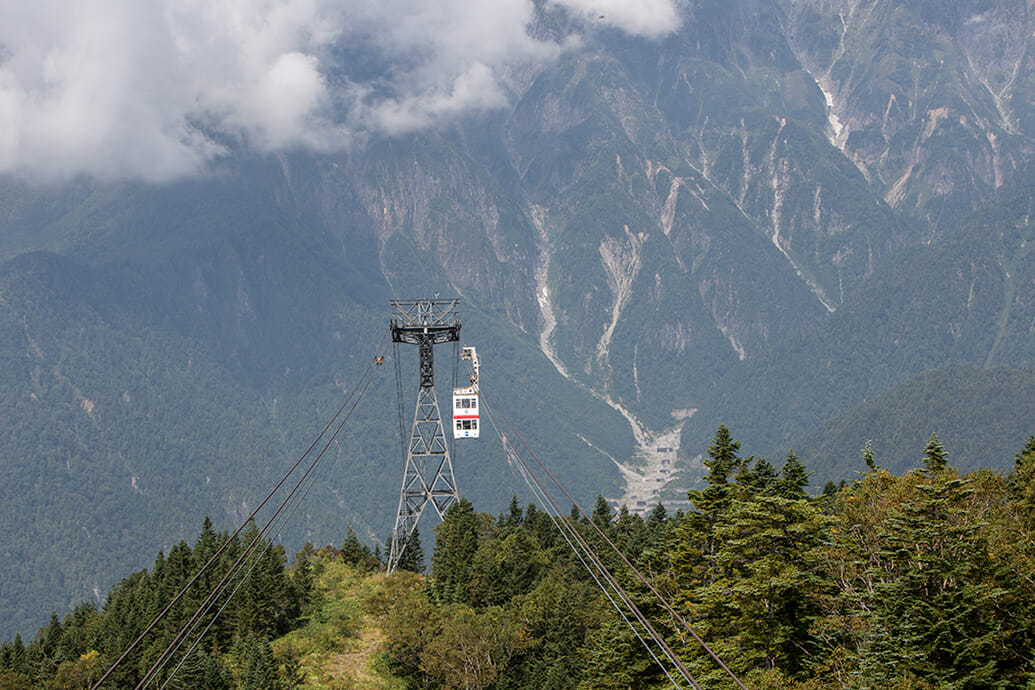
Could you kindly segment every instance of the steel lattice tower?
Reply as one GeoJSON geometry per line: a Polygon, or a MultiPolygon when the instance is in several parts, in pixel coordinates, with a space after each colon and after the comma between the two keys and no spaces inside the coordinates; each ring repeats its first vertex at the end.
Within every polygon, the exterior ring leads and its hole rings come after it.
{"type": "Polygon", "coordinates": [[[441,519],[458,497],[449,450],[443,428],[434,386],[433,347],[437,344],[459,341],[460,323],[456,309],[460,299],[437,300],[391,300],[395,310],[390,325],[393,343],[418,344],[420,385],[412,429],[410,436],[396,522],[393,530],[387,572],[393,573],[429,501],[441,519]]]}

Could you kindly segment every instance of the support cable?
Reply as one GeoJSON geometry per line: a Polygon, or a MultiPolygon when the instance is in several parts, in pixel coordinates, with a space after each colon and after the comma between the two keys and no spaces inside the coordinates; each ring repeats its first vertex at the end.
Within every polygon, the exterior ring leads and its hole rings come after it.
{"type": "MultiPolygon", "coordinates": [[[[91,688],[97,690],[118,667],[184,596],[189,589],[206,573],[260,511],[283,486],[331,428],[358,392],[360,399],[369,385],[371,372],[376,369],[377,358],[368,365],[358,381],[368,380],[362,386],[357,382],[335,414],[306,450],[301,455],[275,486],[218,549],[144,629],[139,635],[123,652],[91,688]]],[[[388,336],[387,332],[378,346],[378,357],[384,351],[388,336]]],[[[333,439],[347,420],[347,416],[334,432],[333,439]]],[[[359,402],[358,397],[349,411],[349,416],[359,402]]]]}
{"type": "MultiPolygon", "coordinates": [[[[667,658],[676,666],[683,678],[697,690],[701,689],[682,662],[675,654],[646,617],[640,610],[603,563],[597,554],[570,522],[536,476],[531,472],[520,453],[511,444],[508,446],[514,450],[514,457],[521,463],[540,490],[549,500],[556,514],[567,524],[571,534],[590,558],[597,569],[645,628],[653,640],[664,652],[667,658]]],[[[481,389],[480,394],[486,398],[486,408],[495,427],[500,430],[495,420],[494,406],[481,389]]],[[[527,445],[522,438],[522,445],[531,452],[527,445]]],[[[505,417],[500,413],[501,418],[509,424],[505,417]]],[[[573,505],[577,505],[572,498],[573,505]]],[[[506,435],[500,434],[505,439],[506,435]]]]}
{"type": "MultiPolygon", "coordinates": [[[[273,542],[268,542],[259,556],[253,559],[246,573],[238,581],[234,588],[201,633],[196,638],[169,674],[159,690],[164,690],[172,681],[176,674],[200,643],[243,585],[247,580],[273,542]]],[[[185,637],[171,654],[175,653],[186,639],[185,637]]]]}
{"type": "MultiPolygon", "coordinates": [[[[520,460],[516,464],[518,471],[536,499],[550,517],[565,541],[599,588],[654,661],[662,670],[674,687],[679,688],[679,684],[675,680],[668,669],[629,619],[625,612],[615,600],[608,588],[603,584],[597,572],[587,562],[579,548],[573,543],[568,531],[572,527],[560,516],[555,514],[548,502],[549,497],[543,494],[542,490],[536,487],[529,475],[527,466],[520,460]]],[[[490,411],[490,421],[503,441],[505,449],[510,447],[509,441],[504,433],[497,426],[490,411]]],[[[700,689],[694,682],[694,687],[700,689]]]]}
{"type": "Polygon", "coordinates": [[[274,520],[280,515],[318,464],[357,406],[372,380],[373,365],[364,374],[366,379],[359,393],[348,412],[339,424],[332,435],[278,508],[252,540],[244,553],[242,553],[191,618],[183,627],[174,639],[136,687],[135,690],[140,690],[147,685],[168,661],[171,657],[173,647],[178,648],[190,630],[194,629],[203,613],[209,609],[218,596],[226,587],[228,582],[242,568],[242,564],[253,553],[261,539],[265,536],[274,520]]]}
{"type": "Polygon", "coordinates": [[[403,463],[406,463],[408,443],[405,426],[401,364],[400,347],[398,342],[393,342],[393,356],[396,379],[396,385],[399,425],[399,436],[401,447],[403,463]]]}
{"type": "MultiPolygon", "coordinates": [[[[257,557],[252,559],[247,571],[237,582],[233,589],[210,620],[203,631],[196,637],[190,647],[184,654],[161,686],[160,690],[164,690],[172,680],[175,675],[207,634],[240,589],[248,580],[255,568],[272,545],[272,540],[266,540],[262,550],[257,557]]],[[[279,518],[277,523],[270,531],[280,535],[280,531],[284,524],[290,521],[318,481],[320,474],[326,466],[321,464],[308,482],[299,499],[293,502],[290,512],[284,517],[279,518]]],[[[193,630],[189,630],[169,656],[170,660],[179,649],[193,630]]],[[[226,587],[222,587],[215,600],[207,607],[202,616],[210,610],[226,587]]],[[[227,581],[227,588],[233,578],[227,581]]]]}
{"type": "MultiPolygon", "coordinates": [[[[727,665],[716,654],[682,616],[679,615],[663,595],[639,571],[624,555],[621,551],[594,522],[547,468],[505,417],[501,416],[521,443],[543,471],[572,503],[581,514],[612,549],[638,579],[647,587],[663,606],[669,614],[687,630],[702,647],[742,690],[747,690],[746,687],[727,665]]],[[[488,400],[483,390],[482,395],[488,400]]]]}
{"type": "MultiPolygon", "coordinates": [[[[194,640],[190,647],[180,659],[176,667],[172,670],[159,690],[165,690],[173,678],[222,614],[239,590],[245,584],[260,561],[273,544],[272,540],[266,540],[264,547],[257,557],[252,559],[247,571],[243,577],[239,578],[233,590],[219,608],[203,630],[194,640]]],[[[291,521],[298,509],[305,501],[313,487],[317,484],[326,465],[321,464],[308,482],[300,497],[292,504],[290,512],[285,517],[281,517],[276,524],[270,531],[277,534],[279,538],[283,525],[291,521]]],[[[184,637],[171,654],[174,655],[188,638],[184,637]]],[[[211,609],[211,604],[205,612],[211,609]]]]}

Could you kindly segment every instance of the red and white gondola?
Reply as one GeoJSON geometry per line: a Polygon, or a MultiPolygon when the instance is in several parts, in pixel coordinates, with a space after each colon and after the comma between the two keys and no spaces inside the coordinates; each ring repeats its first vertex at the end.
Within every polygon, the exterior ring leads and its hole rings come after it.
{"type": "Polygon", "coordinates": [[[473,373],[470,377],[471,385],[454,389],[452,397],[453,401],[452,410],[454,439],[479,437],[479,405],[478,382],[479,362],[475,347],[466,346],[462,348],[461,359],[470,361],[473,373]]]}

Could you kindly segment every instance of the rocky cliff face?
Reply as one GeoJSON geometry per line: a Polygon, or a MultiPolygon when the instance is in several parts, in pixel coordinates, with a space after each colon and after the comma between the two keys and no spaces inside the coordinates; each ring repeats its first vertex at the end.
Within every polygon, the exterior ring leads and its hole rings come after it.
{"type": "MultiPolygon", "coordinates": [[[[65,254],[63,264],[35,258],[28,278],[13,264],[0,277],[0,340],[10,413],[28,415],[20,429],[59,428],[46,471],[61,471],[67,446],[100,469],[126,455],[125,419],[108,414],[124,398],[149,400],[148,414],[189,427],[192,398],[212,389],[224,409],[250,408],[190,444],[187,460],[164,448],[157,422],[137,441],[154,453],[134,456],[132,484],[122,470],[90,475],[112,506],[132,493],[147,525],[187,514],[203,501],[200,490],[172,508],[153,487],[169,485],[166,466],[194,462],[186,476],[202,476],[216,457],[227,467],[250,461],[224,452],[243,423],[280,434],[284,450],[302,443],[300,418],[321,415],[345,385],[344,364],[366,363],[368,341],[384,328],[390,297],[461,296],[466,340],[480,346],[487,385],[499,386],[511,411],[550,448],[583,493],[645,502],[683,496],[716,423],[730,423],[752,453],[780,450],[808,431],[948,361],[1031,368],[1035,355],[1031,153],[1035,144],[1035,76],[1032,9],[1024,0],[944,3],[891,0],[697,0],[683,4],[679,30],[651,39],[630,37],[600,21],[548,62],[524,65],[506,79],[510,98],[502,108],[436,128],[322,155],[300,150],[268,156],[237,150],[207,178],[160,186],[86,180],[44,189],[11,179],[0,181],[0,255],[8,259],[38,248],[65,254]],[[47,296],[73,264],[92,284],[128,286],[121,304],[110,290],[83,290],[75,321],[63,317],[63,295],[47,296]],[[131,381],[98,392],[99,381],[123,380],[104,368],[104,342],[118,342],[122,358],[148,360],[131,381]],[[87,443],[74,436],[76,418],[95,433],[87,443]],[[152,371],[174,372],[159,387],[152,371]]],[[[374,533],[387,528],[398,487],[382,456],[395,452],[394,392],[382,390],[389,412],[367,410],[363,436],[339,451],[337,474],[307,525],[339,526],[387,502],[385,514],[367,518],[374,533]]],[[[475,499],[509,499],[500,449],[484,445],[466,484],[475,499]]],[[[0,442],[0,457],[12,458],[25,496],[44,484],[32,461],[35,432],[0,442]]],[[[540,4],[532,33],[559,36],[573,19],[553,4],[540,4]]],[[[239,509],[250,490],[212,484],[218,503],[239,509]]],[[[915,415],[926,437],[937,420],[915,415]]]]}
{"type": "Polygon", "coordinates": [[[952,3],[842,2],[781,1],[784,29],[795,55],[823,91],[829,110],[828,137],[862,172],[889,205],[928,219],[928,239],[952,223],[949,214],[979,203],[1018,169],[1032,150],[1032,54],[1035,18],[1027,1],[952,3]]]}
{"type": "MultiPolygon", "coordinates": [[[[378,268],[396,295],[443,291],[443,285],[516,326],[548,355],[558,372],[596,392],[603,400],[660,429],[670,421],[669,412],[705,405],[720,381],[777,346],[805,340],[831,316],[871,288],[881,266],[904,250],[958,234],[960,216],[990,201],[1020,170],[1033,148],[1030,43],[1035,25],[1025,2],[974,2],[945,9],[920,3],[787,0],[696,3],[687,5],[679,32],[650,41],[603,30],[588,32],[582,45],[554,63],[513,76],[511,105],[487,119],[381,143],[317,164],[303,157],[284,167],[285,183],[311,190],[299,206],[324,208],[318,222],[340,234],[343,247],[363,241],[375,246],[378,268]]],[[[538,32],[557,31],[562,15],[540,13],[538,32]]]]}

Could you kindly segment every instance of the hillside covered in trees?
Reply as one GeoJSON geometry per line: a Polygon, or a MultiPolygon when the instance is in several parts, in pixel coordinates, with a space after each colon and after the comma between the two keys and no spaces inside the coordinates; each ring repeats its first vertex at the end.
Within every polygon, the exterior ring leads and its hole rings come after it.
{"type": "MultiPolygon", "coordinates": [[[[338,406],[386,332],[391,299],[460,298],[464,344],[479,348],[483,385],[577,500],[680,501],[702,481],[703,452],[721,422],[755,453],[776,459],[793,446],[817,485],[851,479],[866,439],[889,473],[904,474],[935,430],[960,470],[1006,469],[1031,432],[1035,411],[1035,7],[1031,0],[667,0],[591,3],[580,0],[334,2],[153,0],[145,3],[20,3],[0,25],[0,571],[0,639],[29,638],[54,609],[62,616],[84,598],[99,606],[119,579],[196,534],[202,517],[237,526],[338,406]],[[669,448],[665,474],[647,471],[658,448],[669,448]]],[[[392,529],[405,439],[395,435],[400,387],[410,408],[417,384],[416,348],[404,348],[372,385],[349,434],[327,451],[328,481],[315,483],[307,510],[281,536],[287,553],[341,540],[349,523],[367,539],[392,529]]],[[[459,485],[479,509],[496,515],[524,488],[501,444],[480,443],[455,456],[459,485]]]]}
{"type": "Polygon", "coordinates": [[[224,543],[218,567],[205,573],[153,631],[121,662],[102,687],[133,687],[155,666],[152,688],[656,688],[686,685],[639,626],[626,625],[554,523],[566,519],[598,555],[701,687],[736,687],[733,676],[751,688],[1030,688],[1035,671],[1035,436],[1017,453],[1010,471],[957,472],[935,435],[918,454],[920,467],[898,476],[889,473],[866,445],[856,482],[827,485],[820,496],[807,494],[808,471],[792,452],[778,468],[765,459],[741,455],[740,444],[721,426],[707,451],[707,484],[689,494],[691,510],[670,514],[660,505],[644,518],[599,500],[590,515],[555,516],[514,499],[508,511],[494,518],[461,499],[435,531],[435,546],[426,575],[420,549],[411,551],[406,570],[384,576],[380,548],[364,545],[350,528],[340,548],[306,546],[289,565],[282,548],[265,541],[217,619],[205,613],[200,644],[189,636],[165,664],[156,664],[220,577],[257,534],[253,525],[235,536],[215,532],[208,520],[193,547],[183,541],[114,588],[99,609],[87,602],[60,621],[56,614],[28,645],[19,637],[0,646],[0,688],[90,688],[224,543]],[[612,542],[730,669],[728,675],[636,578],[607,542],[612,542]]]}

